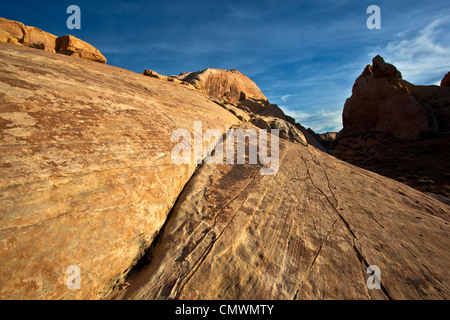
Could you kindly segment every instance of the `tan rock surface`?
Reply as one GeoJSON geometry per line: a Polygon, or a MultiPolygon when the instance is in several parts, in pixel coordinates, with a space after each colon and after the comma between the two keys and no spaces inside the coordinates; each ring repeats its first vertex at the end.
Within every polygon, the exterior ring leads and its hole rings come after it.
{"type": "Polygon", "coordinates": [[[58,37],[54,35],[37,28],[36,27],[24,26],[24,36],[21,42],[23,45],[51,52],[55,52],[57,38],[58,37]]]}
{"type": "Polygon", "coordinates": [[[345,103],[343,113],[343,129],[340,135],[348,135],[366,131],[375,131],[388,133],[393,133],[395,137],[402,139],[411,140],[419,139],[428,136],[438,134],[438,125],[435,114],[430,110],[426,110],[411,94],[407,87],[406,83],[402,78],[401,74],[393,65],[386,63],[379,55],[373,59],[373,66],[368,65],[353,86],[352,95],[345,103]]]}
{"type": "Polygon", "coordinates": [[[226,70],[209,68],[201,71],[185,73],[175,76],[180,80],[190,83],[199,90],[206,93],[211,97],[230,102],[237,102],[249,98],[268,100],[255,83],[245,75],[235,69],[231,70],[226,70]]]}
{"type": "Polygon", "coordinates": [[[195,165],[172,165],[170,154],[175,142],[170,141],[172,130],[185,127],[192,133],[194,120],[203,120],[203,129],[216,128],[223,130],[240,121],[230,113],[208,99],[205,95],[174,83],[164,82],[111,66],[16,45],[0,43],[0,266],[0,299],[94,299],[103,297],[110,289],[121,282],[125,273],[145,251],[160,229],[180,192],[195,170],[195,165]],[[72,265],[81,267],[81,290],[69,290],[66,285],[68,280],[67,268],[72,265]]]}
{"type": "Polygon", "coordinates": [[[64,35],[66,36],[59,37],[56,42],[56,51],[59,53],[71,56],[76,56],[81,58],[99,62],[106,63],[106,58],[96,48],[89,44],[73,36],[69,35],[64,35]]]}
{"type": "Polygon", "coordinates": [[[257,165],[202,165],[196,172],[179,199],[155,247],[149,253],[150,263],[140,271],[132,272],[127,280],[131,286],[115,293],[115,299],[361,299],[449,299],[450,277],[447,272],[450,265],[448,250],[450,243],[449,206],[402,184],[338,160],[311,147],[280,140],[280,169],[275,176],[261,176],[257,165]],[[369,265],[380,266],[382,288],[369,290],[366,283],[369,276],[366,272],[369,265]]]}
{"type": "Polygon", "coordinates": [[[23,23],[11,20],[0,18],[0,42],[19,44],[41,50],[52,52],[56,52],[71,56],[74,56],[103,63],[107,61],[100,51],[91,45],[75,37],[68,35],[59,37],[35,27],[29,26],[25,26],[23,23]]]}

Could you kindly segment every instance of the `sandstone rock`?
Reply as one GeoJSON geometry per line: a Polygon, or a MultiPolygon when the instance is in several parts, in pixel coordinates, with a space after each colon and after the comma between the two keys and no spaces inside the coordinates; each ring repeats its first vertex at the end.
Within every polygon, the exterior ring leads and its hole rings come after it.
{"type": "Polygon", "coordinates": [[[322,141],[330,142],[335,140],[337,135],[337,132],[328,132],[324,133],[319,135],[319,136],[322,141]]]}
{"type": "Polygon", "coordinates": [[[441,81],[441,84],[439,84],[443,87],[450,87],[450,72],[448,73],[447,73],[441,81]]]}
{"type": "Polygon", "coordinates": [[[365,131],[371,131],[388,132],[393,133],[395,137],[408,140],[413,140],[432,135],[437,135],[438,131],[438,124],[435,115],[421,106],[411,94],[401,77],[401,74],[393,65],[386,63],[379,55],[373,59],[373,66],[367,66],[361,76],[357,78],[353,87],[352,95],[345,103],[343,113],[343,128],[340,134],[347,135],[365,131]]]}
{"type": "Polygon", "coordinates": [[[241,100],[250,98],[268,100],[253,81],[243,74],[236,70],[226,70],[209,68],[201,71],[195,72],[183,73],[175,77],[180,80],[191,83],[194,87],[214,98],[228,102],[237,102],[241,100]]]}
{"type": "Polygon", "coordinates": [[[76,56],[81,58],[99,62],[106,63],[106,58],[96,48],[89,44],[73,36],[69,35],[64,35],[66,36],[59,37],[56,42],[56,51],[59,53],[71,56],[76,56]]]}
{"type": "Polygon", "coordinates": [[[182,81],[175,77],[171,76],[166,76],[158,73],[152,70],[144,70],[143,75],[155,78],[166,81],[173,82],[184,85],[185,86],[192,89],[195,89],[195,87],[189,83],[184,81],[182,81]]]}
{"type": "Polygon", "coordinates": [[[24,36],[21,42],[23,45],[51,52],[55,52],[57,36],[54,35],[37,28],[28,26],[24,26],[24,36]]]}
{"type": "Polygon", "coordinates": [[[275,176],[261,176],[256,165],[206,165],[199,168],[182,193],[154,248],[148,252],[148,266],[130,273],[127,279],[130,286],[109,296],[116,299],[247,299],[255,300],[296,299],[448,299],[450,279],[447,271],[450,264],[448,249],[450,243],[449,206],[402,184],[348,164],[313,148],[280,140],[280,168],[275,176]],[[371,265],[379,266],[381,273],[381,290],[367,288],[367,268],[371,265]]]}
{"type": "Polygon", "coordinates": [[[273,129],[279,129],[279,137],[293,142],[300,143],[306,146],[308,143],[305,137],[301,131],[296,127],[288,122],[278,118],[274,117],[254,116],[250,121],[251,123],[260,128],[268,130],[273,129]]]}
{"type": "Polygon", "coordinates": [[[24,36],[24,30],[25,26],[21,23],[16,21],[5,19],[0,17],[0,29],[9,34],[11,38],[15,38],[19,43],[23,38],[24,36]]]}
{"type": "Polygon", "coordinates": [[[90,60],[106,63],[106,58],[95,48],[89,44],[79,39],[72,36],[66,36],[58,37],[35,27],[26,26],[22,23],[16,21],[0,18],[0,42],[19,44],[41,50],[52,52],[56,52],[71,56],[74,56],[90,60]]]}
{"type": "Polygon", "coordinates": [[[171,160],[171,151],[176,142],[171,142],[171,134],[175,129],[186,128],[192,135],[194,119],[203,121],[203,131],[209,128],[217,128],[224,131],[240,121],[229,112],[211,101],[203,94],[176,84],[142,76],[126,70],[98,63],[16,45],[0,43],[0,95],[2,103],[0,109],[0,265],[0,299],[98,299],[105,296],[110,289],[123,282],[123,277],[148,247],[158,233],[179,194],[195,170],[196,165],[174,165],[171,160]],[[81,290],[69,290],[67,268],[72,265],[81,267],[81,290]]]}
{"type": "Polygon", "coordinates": [[[20,44],[17,39],[9,34],[9,33],[5,31],[0,29],[0,42],[10,43],[15,44],[20,44]]]}

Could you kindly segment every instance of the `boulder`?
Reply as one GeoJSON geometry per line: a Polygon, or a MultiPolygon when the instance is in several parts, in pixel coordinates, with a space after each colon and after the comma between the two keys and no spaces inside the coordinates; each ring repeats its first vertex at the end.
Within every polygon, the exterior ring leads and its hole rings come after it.
{"type": "Polygon", "coordinates": [[[106,63],[106,59],[101,53],[101,52],[91,45],[73,36],[69,35],[64,36],[60,37],[56,40],[56,52],[67,55],[72,56],[80,57],[81,58],[99,62],[106,63]]]}
{"type": "Polygon", "coordinates": [[[51,52],[55,52],[57,36],[54,35],[37,28],[28,26],[24,26],[24,36],[21,42],[23,45],[51,52]]]}
{"type": "Polygon", "coordinates": [[[51,52],[56,52],[70,56],[74,56],[98,62],[106,63],[106,58],[95,48],[91,45],[75,37],[69,35],[58,37],[35,27],[27,26],[19,22],[2,18],[0,18],[0,42],[19,44],[33,48],[51,52]]]}
{"type": "Polygon", "coordinates": [[[24,32],[25,32],[24,28],[25,28],[24,24],[16,21],[5,19],[0,17],[0,30],[1,30],[10,35],[11,38],[15,38],[19,43],[24,37],[24,32]]]}

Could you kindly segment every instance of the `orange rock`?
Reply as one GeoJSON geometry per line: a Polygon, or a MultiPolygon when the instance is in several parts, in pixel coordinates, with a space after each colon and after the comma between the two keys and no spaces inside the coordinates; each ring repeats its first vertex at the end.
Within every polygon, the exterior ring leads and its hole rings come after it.
{"type": "Polygon", "coordinates": [[[59,37],[56,42],[56,52],[71,56],[76,56],[81,58],[99,62],[106,63],[106,58],[96,48],[89,44],[73,36],[69,35],[64,35],[66,36],[59,37]]]}
{"type": "Polygon", "coordinates": [[[56,42],[57,36],[54,35],[37,28],[28,26],[24,26],[24,37],[21,42],[23,45],[52,52],[55,52],[56,42]]]}
{"type": "Polygon", "coordinates": [[[204,92],[212,97],[229,102],[237,102],[241,100],[250,98],[263,100],[267,101],[267,99],[255,83],[249,78],[235,69],[231,70],[226,70],[209,68],[201,71],[195,72],[183,73],[176,77],[181,80],[190,83],[199,90],[204,92]]]}

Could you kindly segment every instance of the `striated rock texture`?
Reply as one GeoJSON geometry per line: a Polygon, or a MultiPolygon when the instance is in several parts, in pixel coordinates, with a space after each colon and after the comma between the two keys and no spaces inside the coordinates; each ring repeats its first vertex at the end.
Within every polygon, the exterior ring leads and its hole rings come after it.
{"type": "Polygon", "coordinates": [[[106,58],[95,48],[91,45],[75,37],[69,35],[58,37],[35,27],[25,26],[23,23],[11,20],[0,18],[0,42],[19,44],[41,50],[52,52],[56,52],[68,55],[99,62],[106,63],[106,58]]]}
{"type": "Polygon", "coordinates": [[[373,64],[367,66],[362,74],[356,80],[352,91],[352,95],[345,103],[343,113],[343,128],[340,134],[344,136],[366,131],[374,131],[391,133],[397,138],[409,140],[414,140],[429,136],[437,135],[439,128],[435,109],[439,109],[439,114],[443,114],[450,106],[439,106],[439,108],[428,108],[417,99],[411,91],[414,86],[403,80],[400,72],[392,65],[385,62],[382,57],[376,56],[373,60],[373,64]]]}
{"type": "Polygon", "coordinates": [[[255,165],[201,165],[181,195],[158,241],[148,253],[147,266],[130,274],[126,280],[131,285],[109,297],[117,299],[409,299],[449,299],[450,277],[447,272],[450,265],[448,250],[450,243],[449,206],[402,184],[341,161],[312,147],[280,140],[280,168],[275,176],[262,176],[255,165]],[[377,265],[381,271],[381,289],[368,290],[366,283],[369,276],[366,272],[369,265],[377,265]]]}
{"type": "Polygon", "coordinates": [[[255,83],[245,75],[234,69],[232,70],[226,70],[209,68],[204,70],[196,72],[183,73],[177,76],[178,79],[192,84],[198,90],[202,91],[212,97],[229,102],[236,102],[250,98],[266,100],[267,102],[267,99],[255,83]]]}
{"type": "Polygon", "coordinates": [[[163,82],[115,67],[22,46],[0,43],[0,266],[0,299],[98,299],[122,281],[124,276],[148,247],[158,233],[176,199],[196,168],[194,164],[174,165],[171,160],[171,150],[177,142],[171,142],[171,134],[175,129],[184,128],[193,134],[194,120],[203,120],[203,129],[216,128],[223,131],[240,121],[229,112],[211,101],[205,95],[170,82],[163,82]],[[69,290],[67,268],[75,264],[81,268],[81,290],[69,290]]]}

